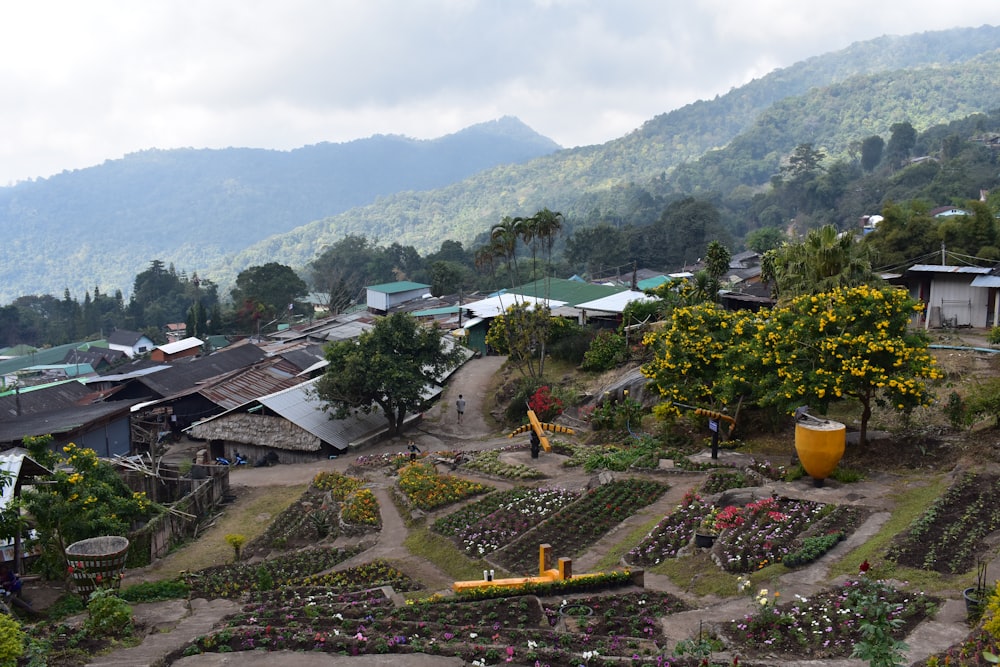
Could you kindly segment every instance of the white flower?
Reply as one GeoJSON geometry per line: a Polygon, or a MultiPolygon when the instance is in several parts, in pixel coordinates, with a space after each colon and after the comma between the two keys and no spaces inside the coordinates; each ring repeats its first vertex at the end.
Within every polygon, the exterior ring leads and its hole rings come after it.
{"type": "Polygon", "coordinates": [[[478,635],[478,634],[474,632],[470,632],[469,635],[469,636],[471,639],[475,639],[478,635]]]}

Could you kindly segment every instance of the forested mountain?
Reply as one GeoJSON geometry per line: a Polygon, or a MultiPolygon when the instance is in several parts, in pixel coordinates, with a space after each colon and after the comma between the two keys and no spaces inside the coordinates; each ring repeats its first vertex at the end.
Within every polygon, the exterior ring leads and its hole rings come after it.
{"type": "Polygon", "coordinates": [[[130,289],[132,279],[155,258],[194,271],[227,261],[222,258],[270,236],[286,232],[312,220],[366,204],[383,195],[441,187],[495,165],[521,162],[558,150],[559,146],[510,117],[477,125],[435,140],[415,140],[400,136],[382,135],[341,144],[323,143],[289,151],[237,148],[218,150],[146,150],[98,165],[0,189],[0,223],[5,233],[0,249],[0,304],[24,294],[62,294],[67,286],[76,297],[97,286],[106,293],[130,289]]]}
{"type": "MultiPolygon", "coordinates": [[[[893,127],[906,122],[918,131],[1000,107],[1000,28],[986,26],[871,40],[782,69],[709,101],[701,101],[656,117],[625,137],[601,145],[553,152],[554,146],[512,118],[480,126],[435,142],[415,142],[397,137],[378,137],[348,144],[314,146],[287,153],[251,149],[148,151],[98,166],[0,190],[0,221],[9,235],[0,247],[0,304],[22,294],[59,293],[67,286],[76,295],[99,284],[105,294],[130,288],[132,278],[155,258],[213,281],[226,293],[240,270],[273,262],[303,268],[323,249],[352,234],[411,246],[423,253],[436,251],[447,238],[473,248],[503,216],[531,215],[543,207],[563,212],[566,222],[560,244],[575,230],[602,223],[616,227],[670,220],[669,206],[691,194],[720,205],[720,226],[735,244],[748,231],[788,217],[788,203],[756,202],[795,147],[806,143],[827,158],[856,158],[861,142],[877,134],[888,139],[893,127]],[[490,158],[469,146],[475,139],[490,147],[490,158]]],[[[855,206],[861,211],[877,200],[873,189],[855,206]]],[[[679,261],[677,256],[663,256],[663,264],[679,261]]]]}
{"type": "MultiPolygon", "coordinates": [[[[780,162],[800,143],[811,143],[834,158],[855,152],[863,139],[874,134],[888,135],[894,123],[909,122],[918,130],[1000,107],[1000,28],[986,26],[871,40],[782,69],[710,101],[698,102],[652,119],[631,134],[603,145],[565,150],[522,164],[497,167],[433,192],[406,192],[382,198],[373,204],[313,222],[291,232],[265,240],[236,255],[230,265],[235,269],[280,257],[295,267],[307,264],[319,248],[349,234],[363,234],[378,240],[410,244],[423,253],[436,250],[443,239],[457,240],[469,246],[482,242],[484,233],[505,215],[529,215],[544,206],[565,213],[569,229],[596,223],[648,223],[660,217],[667,202],[655,198],[686,193],[728,197],[741,188],[746,199],[777,174],[780,162]]],[[[211,271],[221,283],[228,282],[225,266],[211,271]]],[[[730,226],[745,233],[748,221],[730,226]]]]}

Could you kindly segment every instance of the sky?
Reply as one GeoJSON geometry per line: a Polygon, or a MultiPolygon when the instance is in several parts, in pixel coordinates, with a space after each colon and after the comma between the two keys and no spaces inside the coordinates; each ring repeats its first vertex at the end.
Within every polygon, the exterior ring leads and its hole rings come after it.
{"type": "Polygon", "coordinates": [[[446,0],[33,0],[3,3],[0,16],[0,186],[89,166],[145,149],[250,147],[286,150],[321,142],[342,142],[386,133],[428,140],[504,116],[514,116],[564,147],[598,144],[621,137],[651,118],[700,99],[710,99],[781,67],[880,36],[1000,24],[998,0],[825,0],[446,0]]]}

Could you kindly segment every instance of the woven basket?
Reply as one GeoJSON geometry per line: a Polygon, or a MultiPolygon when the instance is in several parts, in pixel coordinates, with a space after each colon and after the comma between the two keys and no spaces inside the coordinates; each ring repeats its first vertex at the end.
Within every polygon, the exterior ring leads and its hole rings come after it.
{"type": "Polygon", "coordinates": [[[76,591],[85,597],[99,588],[119,589],[129,545],[129,539],[119,536],[103,536],[88,539],[73,543],[65,551],[68,569],[76,591]]]}

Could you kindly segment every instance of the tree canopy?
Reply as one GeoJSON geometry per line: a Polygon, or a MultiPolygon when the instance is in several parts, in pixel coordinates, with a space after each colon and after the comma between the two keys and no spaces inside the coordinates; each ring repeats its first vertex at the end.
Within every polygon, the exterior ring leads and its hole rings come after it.
{"type": "Polygon", "coordinates": [[[333,418],[342,419],[354,413],[381,410],[388,422],[390,435],[399,434],[406,415],[424,409],[427,388],[438,381],[444,372],[458,362],[459,348],[448,349],[437,326],[424,328],[410,314],[394,313],[376,320],[372,328],[355,339],[333,343],[327,347],[326,357],[329,362],[327,370],[317,385],[317,394],[326,402],[333,418]]]}
{"type": "Polygon", "coordinates": [[[754,404],[787,413],[806,403],[825,411],[831,401],[853,399],[860,405],[861,443],[866,441],[867,427],[875,402],[905,414],[919,406],[929,404],[933,397],[927,382],[941,378],[921,334],[909,331],[910,317],[920,308],[903,289],[865,286],[839,287],[825,293],[800,295],[774,310],[729,312],[711,303],[673,308],[667,329],[647,335],[644,343],[653,349],[654,359],[643,366],[643,373],[666,401],[658,410],[662,416],[676,411],[673,402],[712,406],[740,403],[754,404]]]}

